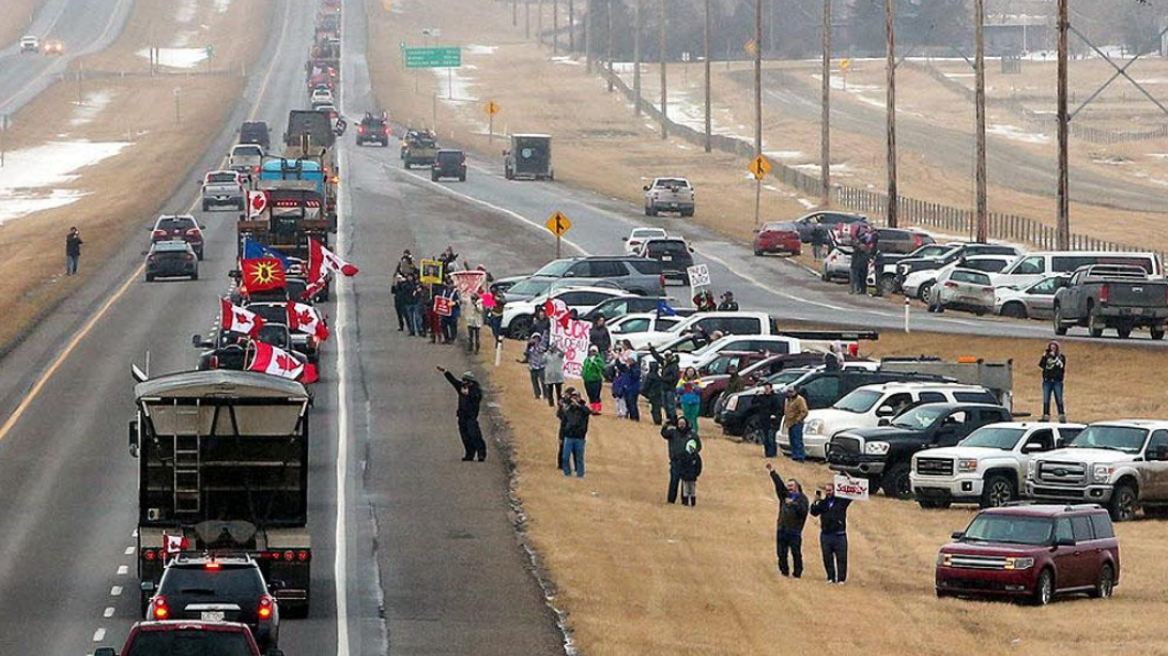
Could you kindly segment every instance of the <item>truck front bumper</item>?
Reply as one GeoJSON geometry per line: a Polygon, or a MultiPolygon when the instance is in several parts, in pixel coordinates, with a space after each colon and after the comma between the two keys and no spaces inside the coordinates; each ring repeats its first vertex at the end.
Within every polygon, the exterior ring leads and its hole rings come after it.
{"type": "Polygon", "coordinates": [[[931,499],[960,501],[965,500],[976,500],[981,497],[984,485],[983,479],[972,475],[966,476],[922,476],[913,471],[910,475],[911,486],[914,492],[918,496],[931,499]]]}
{"type": "Polygon", "coordinates": [[[833,451],[829,449],[827,455],[829,466],[833,470],[863,477],[879,476],[883,474],[886,464],[884,456],[871,456],[833,451]]]}
{"type": "Polygon", "coordinates": [[[1113,492],[1113,487],[1106,485],[1093,485],[1077,487],[1059,486],[1039,482],[1027,481],[1027,495],[1034,499],[1064,501],[1086,501],[1104,504],[1109,502],[1113,492]]]}

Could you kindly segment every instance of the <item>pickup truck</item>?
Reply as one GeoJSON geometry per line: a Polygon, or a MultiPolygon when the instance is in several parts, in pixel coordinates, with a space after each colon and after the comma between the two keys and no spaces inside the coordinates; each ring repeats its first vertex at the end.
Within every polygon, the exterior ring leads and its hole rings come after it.
{"type": "Polygon", "coordinates": [[[719,330],[724,334],[743,335],[771,335],[777,333],[777,323],[773,317],[763,312],[736,311],[734,312],[711,312],[695,314],[678,324],[663,332],[648,332],[631,335],[627,338],[635,350],[647,349],[651,345],[659,347],[689,332],[699,330],[708,336],[719,330]]]}
{"type": "Polygon", "coordinates": [[[1089,425],[1064,448],[1046,453],[1030,461],[1027,476],[1028,495],[1041,502],[1063,503],[1082,502],[1105,505],[1115,521],[1126,521],[1134,518],[1141,507],[1148,517],[1168,517],[1168,431],[1168,421],[1120,420],[1089,425]]]}
{"type": "Polygon", "coordinates": [[[663,211],[678,212],[682,217],[693,216],[695,209],[695,197],[694,188],[686,178],[656,178],[651,185],[643,187],[645,195],[645,216],[654,216],[663,211]]]}
{"type": "Polygon", "coordinates": [[[434,138],[428,134],[416,133],[407,138],[402,155],[405,168],[409,169],[417,166],[433,167],[438,150],[438,146],[434,138]]]}
{"type": "Polygon", "coordinates": [[[228,168],[240,174],[248,181],[258,178],[264,158],[264,149],[257,144],[240,144],[234,145],[230,154],[228,168]]]}
{"type": "Polygon", "coordinates": [[[226,205],[240,211],[245,209],[247,200],[244,186],[239,173],[233,170],[221,170],[206,173],[202,187],[202,208],[204,212],[209,211],[213,208],[226,205]]]}
{"type": "Polygon", "coordinates": [[[1168,321],[1168,281],[1151,277],[1140,267],[1101,264],[1081,267],[1075,271],[1067,285],[1056,293],[1053,305],[1053,325],[1056,335],[1065,335],[1071,326],[1086,326],[1091,337],[1100,337],[1106,329],[1114,328],[1120,338],[1127,339],[1135,327],[1147,327],[1153,340],[1164,339],[1165,325],[1168,321]]]}
{"type": "Polygon", "coordinates": [[[885,426],[844,432],[833,437],[827,448],[827,459],[831,470],[869,479],[873,490],[879,486],[887,496],[902,499],[912,498],[911,475],[911,462],[913,454],[926,448],[954,446],[976,429],[989,424],[1013,421],[1012,413],[1004,407],[982,403],[938,403],[919,406],[902,413],[885,426]]]}

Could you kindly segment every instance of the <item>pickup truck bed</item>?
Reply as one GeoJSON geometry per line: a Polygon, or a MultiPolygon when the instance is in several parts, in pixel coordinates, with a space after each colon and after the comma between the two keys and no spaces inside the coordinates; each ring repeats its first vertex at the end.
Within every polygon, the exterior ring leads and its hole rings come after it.
{"type": "Polygon", "coordinates": [[[1077,269],[1066,287],[1057,292],[1054,302],[1054,327],[1056,334],[1065,335],[1069,327],[1085,326],[1092,337],[1100,337],[1107,328],[1115,329],[1121,338],[1128,338],[1134,328],[1148,328],[1153,339],[1163,339],[1168,318],[1168,281],[1150,277],[1137,268],[1101,265],[1077,269]]]}

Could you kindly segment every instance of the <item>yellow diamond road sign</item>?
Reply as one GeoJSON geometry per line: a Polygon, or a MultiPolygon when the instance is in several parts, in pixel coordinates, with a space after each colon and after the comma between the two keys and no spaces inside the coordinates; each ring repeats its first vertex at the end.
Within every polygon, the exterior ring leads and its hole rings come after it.
{"type": "Polygon", "coordinates": [[[557,237],[561,237],[570,230],[572,225],[570,221],[566,216],[559,212],[556,212],[550,216],[545,225],[549,231],[557,237]]]}
{"type": "Polygon", "coordinates": [[[748,168],[757,180],[761,180],[772,171],[772,165],[764,156],[760,155],[753,160],[751,162],[748,168]]]}
{"type": "Polygon", "coordinates": [[[846,71],[851,68],[851,59],[846,58],[839,61],[841,62],[839,64],[841,70],[846,71]]]}
{"type": "Polygon", "coordinates": [[[750,39],[744,44],[744,48],[748,53],[752,55],[756,54],[757,45],[754,39],[750,39]]]}
{"type": "Polygon", "coordinates": [[[500,109],[499,105],[492,100],[487,103],[486,107],[486,111],[489,115],[493,116],[498,113],[500,109]]]}

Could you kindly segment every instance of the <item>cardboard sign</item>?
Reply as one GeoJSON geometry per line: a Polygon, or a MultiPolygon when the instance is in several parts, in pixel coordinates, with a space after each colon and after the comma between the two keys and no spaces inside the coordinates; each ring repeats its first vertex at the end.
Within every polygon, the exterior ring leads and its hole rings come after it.
{"type": "Polygon", "coordinates": [[[423,259],[420,263],[420,281],[424,284],[441,284],[443,281],[443,262],[436,260],[429,260],[423,259]]]}
{"type": "Polygon", "coordinates": [[[453,272],[449,274],[453,281],[456,289],[459,293],[461,297],[469,299],[473,294],[482,292],[486,279],[486,272],[482,271],[473,270],[471,271],[463,271],[453,272]]]}
{"type": "Polygon", "coordinates": [[[687,272],[691,288],[695,289],[708,286],[711,284],[710,274],[707,265],[703,264],[697,264],[687,268],[687,272]]]}
{"type": "Polygon", "coordinates": [[[452,299],[444,296],[438,296],[434,298],[434,311],[437,315],[445,317],[451,316],[453,312],[453,308],[452,299]]]}
{"type": "Polygon", "coordinates": [[[590,345],[589,332],[592,326],[589,322],[578,320],[569,320],[565,322],[554,320],[550,322],[550,343],[556,346],[564,353],[563,366],[563,373],[566,378],[580,378],[582,368],[584,361],[587,357],[590,345]]]}
{"type": "Polygon", "coordinates": [[[860,478],[853,478],[845,474],[837,474],[834,478],[834,487],[835,495],[840,498],[863,501],[867,501],[869,497],[869,483],[868,479],[860,478]]]}

